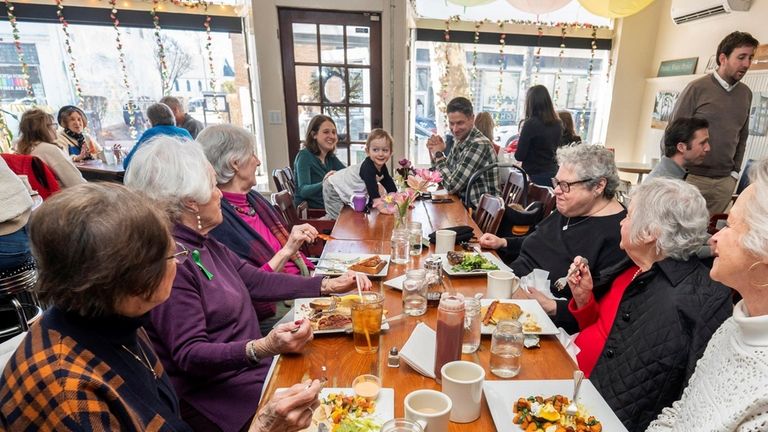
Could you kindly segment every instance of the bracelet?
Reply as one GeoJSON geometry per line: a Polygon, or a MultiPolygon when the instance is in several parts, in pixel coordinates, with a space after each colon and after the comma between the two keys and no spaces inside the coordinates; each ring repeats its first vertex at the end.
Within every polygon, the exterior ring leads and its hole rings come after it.
{"type": "Polygon", "coordinates": [[[256,353],[255,340],[250,340],[246,345],[246,355],[251,365],[259,365],[260,359],[256,353]]]}

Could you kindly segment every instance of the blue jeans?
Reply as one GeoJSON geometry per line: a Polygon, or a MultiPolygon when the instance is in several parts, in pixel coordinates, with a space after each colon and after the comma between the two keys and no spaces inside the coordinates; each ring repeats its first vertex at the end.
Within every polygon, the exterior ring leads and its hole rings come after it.
{"type": "Polygon", "coordinates": [[[26,226],[19,230],[8,235],[0,236],[0,271],[3,270],[13,269],[19,267],[27,261],[31,255],[27,231],[26,226]]]}

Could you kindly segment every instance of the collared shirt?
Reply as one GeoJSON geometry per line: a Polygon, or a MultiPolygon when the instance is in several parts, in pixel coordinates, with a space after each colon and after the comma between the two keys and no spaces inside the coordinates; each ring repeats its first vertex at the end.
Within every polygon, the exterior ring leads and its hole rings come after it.
{"type": "Polygon", "coordinates": [[[713,75],[718,82],[727,92],[731,92],[739,83],[738,81],[736,82],[732,85],[730,84],[721,77],[717,72],[716,70],[713,74],[713,75]]]}
{"type": "MultiPolygon", "coordinates": [[[[433,163],[434,168],[441,173],[443,180],[442,184],[449,193],[459,195],[463,200],[467,185],[472,174],[489,165],[497,162],[495,152],[490,141],[478,129],[473,128],[464,140],[455,142],[450,154],[439,162],[433,163]]],[[[498,175],[498,169],[494,168],[477,177],[469,192],[469,204],[474,207],[478,204],[482,193],[497,195],[498,175]]]]}
{"type": "Polygon", "coordinates": [[[682,167],[669,157],[663,156],[658,163],[646,177],[644,181],[648,181],[654,178],[667,178],[680,179],[684,180],[688,174],[687,170],[682,167]]]}

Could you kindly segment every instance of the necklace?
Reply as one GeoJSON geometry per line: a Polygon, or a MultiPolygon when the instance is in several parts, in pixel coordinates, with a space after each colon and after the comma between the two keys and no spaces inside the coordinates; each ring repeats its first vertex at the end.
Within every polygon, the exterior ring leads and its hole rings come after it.
{"type": "Polygon", "coordinates": [[[139,343],[138,345],[140,353],[143,355],[140,357],[135,353],[129,349],[125,345],[121,345],[123,349],[129,353],[140,363],[150,371],[155,379],[159,379],[158,378],[157,374],[151,364],[146,354],[139,343]],[[143,356],[143,361],[142,359],[143,356]]]}
{"type": "Polygon", "coordinates": [[[244,209],[240,207],[233,205],[233,207],[238,213],[251,217],[255,215],[256,214],[256,210],[252,207],[249,205],[247,205],[247,209],[244,209]]]}
{"type": "Polygon", "coordinates": [[[566,224],[562,227],[562,231],[566,231],[571,227],[576,226],[588,220],[592,217],[596,215],[606,208],[611,202],[610,199],[604,206],[597,211],[587,216],[586,218],[576,222],[574,224],[570,224],[571,217],[568,217],[566,224]]]}

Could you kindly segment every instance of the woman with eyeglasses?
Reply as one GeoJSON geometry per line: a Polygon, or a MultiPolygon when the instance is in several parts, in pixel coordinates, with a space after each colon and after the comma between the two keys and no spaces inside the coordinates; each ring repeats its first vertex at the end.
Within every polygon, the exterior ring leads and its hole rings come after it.
{"type": "MultiPolygon", "coordinates": [[[[41,301],[50,307],[30,330],[6,365],[0,380],[0,429],[11,431],[193,431],[181,417],[179,403],[169,375],[160,362],[142,327],[148,323],[148,313],[169,299],[179,260],[185,259],[187,251],[177,249],[172,237],[167,216],[143,196],[120,185],[99,183],[79,185],[62,191],[45,201],[30,219],[30,239],[39,270],[36,291],[41,301]]],[[[296,385],[265,403],[253,422],[244,426],[254,432],[301,430],[311,423],[311,410],[318,405],[319,380],[296,385]]]]}
{"type": "Polygon", "coordinates": [[[73,186],[78,184],[85,183],[85,179],[70,159],[55,142],[57,138],[57,126],[52,116],[41,109],[32,109],[23,113],[19,125],[20,137],[15,149],[19,154],[35,156],[42,160],[53,172],[62,188],[73,186]]]}
{"type": "MultiPolygon", "coordinates": [[[[197,430],[216,431],[238,431],[247,426],[255,412],[273,357],[278,354],[301,353],[313,336],[309,320],[280,324],[263,336],[252,302],[275,301],[319,296],[348,291],[355,287],[355,275],[351,272],[334,279],[267,272],[247,262],[208,234],[222,222],[221,197],[214,170],[197,141],[183,142],[171,136],[158,136],[144,144],[135,155],[125,178],[126,185],[142,192],[164,206],[174,224],[172,234],[177,243],[190,251],[189,256],[178,268],[169,300],[152,310],[146,327],[154,347],[180,398],[182,418],[197,430]]],[[[361,289],[370,289],[370,281],[362,277],[361,289]]]]}
{"type": "MultiPolygon", "coordinates": [[[[533,233],[524,237],[501,238],[491,234],[485,234],[479,239],[482,247],[496,249],[517,275],[524,276],[536,269],[543,269],[549,272],[551,297],[534,289],[530,290],[530,296],[538,301],[556,324],[570,333],[578,331],[578,325],[572,314],[568,310],[567,301],[572,295],[566,283],[561,290],[555,287],[556,280],[566,275],[575,256],[585,257],[593,274],[598,275],[626,259],[626,253],[620,249],[620,221],[626,216],[626,210],[615,198],[619,179],[612,152],[602,146],[583,144],[558,148],[557,155],[560,168],[552,182],[556,199],[556,210],[537,225],[533,233]],[[552,297],[564,299],[555,301],[552,297]]],[[[597,289],[596,294],[599,298],[603,293],[597,289]]]]}

